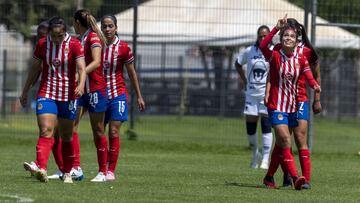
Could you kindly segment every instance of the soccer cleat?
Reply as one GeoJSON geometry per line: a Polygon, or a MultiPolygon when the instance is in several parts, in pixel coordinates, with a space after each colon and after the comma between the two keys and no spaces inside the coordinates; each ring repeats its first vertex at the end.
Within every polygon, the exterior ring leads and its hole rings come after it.
{"type": "Polygon", "coordinates": [[[292,178],[291,177],[288,173],[284,173],[283,180],[283,187],[292,187],[292,178]]]}
{"type": "Polygon", "coordinates": [[[72,179],[74,179],[76,181],[80,181],[84,179],[84,175],[82,169],[79,167],[75,168],[72,168],[70,172],[72,179]]]}
{"type": "Polygon", "coordinates": [[[258,165],[258,161],[262,159],[262,156],[260,152],[256,152],[256,155],[252,157],[251,163],[250,164],[250,168],[251,168],[255,169],[259,167],[258,165]]]}
{"type": "Polygon", "coordinates": [[[39,169],[39,167],[33,162],[29,162],[31,163],[24,162],[23,165],[25,170],[30,172],[31,176],[34,176],[39,169]]]}
{"type": "Polygon", "coordinates": [[[66,183],[73,183],[72,179],[72,175],[71,177],[70,173],[65,173],[63,176],[63,182],[66,183]]]}
{"type": "Polygon", "coordinates": [[[107,171],[106,177],[106,181],[114,181],[115,179],[115,174],[112,172],[111,171],[107,171]]]}
{"type": "Polygon", "coordinates": [[[304,176],[301,176],[294,179],[294,186],[296,190],[301,190],[303,185],[304,185],[306,180],[304,176]]]}
{"type": "Polygon", "coordinates": [[[48,179],[57,180],[58,179],[62,179],[63,173],[59,170],[58,170],[52,175],[48,176],[48,179]]]}
{"type": "Polygon", "coordinates": [[[263,180],[263,185],[264,183],[265,187],[272,189],[278,189],[278,188],[275,183],[273,176],[265,176],[263,180]]]}
{"type": "Polygon", "coordinates": [[[305,182],[302,186],[302,189],[311,189],[311,186],[309,182],[305,182]]]}
{"type": "Polygon", "coordinates": [[[263,169],[267,170],[269,168],[269,164],[268,160],[264,160],[264,158],[261,163],[260,168],[263,169]]]}
{"type": "Polygon", "coordinates": [[[96,177],[95,177],[90,181],[93,182],[106,182],[106,177],[103,172],[99,172],[96,177]]]}
{"type": "Polygon", "coordinates": [[[46,170],[42,169],[39,169],[35,174],[35,176],[39,181],[47,183],[45,182],[48,182],[48,179],[46,170]]]}

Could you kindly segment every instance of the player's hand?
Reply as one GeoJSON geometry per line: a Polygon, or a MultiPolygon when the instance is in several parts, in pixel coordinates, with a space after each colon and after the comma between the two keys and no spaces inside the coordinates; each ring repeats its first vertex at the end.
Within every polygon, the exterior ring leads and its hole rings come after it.
{"type": "Polygon", "coordinates": [[[318,93],[322,92],[321,91],[321,87],[319,85],[315,85],[317,86],[314,86],[314,91],[318,93]]]}
{"type": "Polygon", "coordinates": [[[139,110],[142,112],[145,110],[145,103],[142,97],[141,97],[137,99],[137,102],[139,110]]]}
{"type": "Polygon", "coordinates": [[[75,90],[75,94],[77,97],[81,97],[84,93],[84,87],[77,86],[75,90]]]}
{"type": "Polygon", "coordinates": [[[279,29],[283,28],[287,23],[287,14],[285,14],[285,16],[281,19],[279,19],[276,25],[276,28],[279,29]]]}
{"type": "Polygon", "coordinates": [[[27,104],[28,97],[27,94],[22,93],[20,97],[19,98],[19,99],[21,106],[25,108],[27,104]]]}
{"type": "Polygon", "coordinates": [[[268,101],[268,97],[270,96],[266,95],[265,94],[264,100],[264,104],[267,108],[268,101]]]}
{"type": "Polygon", "coordinates": [[[322,108],[320,100],[314,100],[312,105],[313,113],[316,114],[320,113],[322,110],[322,108]]]}

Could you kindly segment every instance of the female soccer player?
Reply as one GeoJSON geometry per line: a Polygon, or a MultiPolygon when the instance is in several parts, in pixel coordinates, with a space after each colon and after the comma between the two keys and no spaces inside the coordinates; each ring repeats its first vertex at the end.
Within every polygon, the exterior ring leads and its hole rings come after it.
{"type": "Polygon", "coordinates": [[[81,9],[74,12],[74,18],[73,25],[76,33],[80,35],[80,40],[84,48],[84,52],[86,65],[86,72],[88,76],[86,80],[86,92],[79,100],[79,111],[76,122],[76,130],[74,133],[75,156],[74,167],[80,168],[80,146],[77,131],[77,127],[80,119],[85,112],[88,110],[95,144],[97,150],[97,156],[99,168],[97,176],[90,181],[95,182],[106,182],[106,165],[107,161],[108,145],[104,130],[104,121],[107,102],[108,100],[105,80],[103,76],[103,71],[101,63],[101,52],[103,44],[106,43],[106,39],[96,23],[95,19],[88,10],[81,9]]]}
{"type": "MultiPolygon", "coordinates": [[[[294,128],[294,134],[295,140],[298,150],[299,158],[303,176],[306,178],[306,182],[303,186],[303,189],[310,189],[311,187],[310,183],[311,175],[311,167],[310,154],[307,143],[307,135],[309,115],[309,103],[306,90],[305,78],[302,76],[300,76],[298,82],[297,96],[298,110],[297,114],[298,118],[298,126],[294,128]]],[[[296,28],[301,39],[296,48],[296,52],[305,56],[309,62],[312,69],[315,74],[315,79],[319,85],[321,85],[320,72],[320,66],[318,62],[318,56],[316,52],[312,46],[307,36],[306,31],[303,25],[299,23],[293,18],[286,19],[288,24],[296,28]]],[[[321,113],[320,93],[315,91],[312,107],[314,113],[321,113]]],[[[277,155],[275,152],[273,159],[272,164],[269,169],[269,174],[272,175],[276,172],[281,159],[279,158],[280,154],[276,149],[277,155]]],[[[284,181],[283,186],[291,186],[291,182],[288,177],[286,171],[284,174],[284,181]]],[[[279,50],[281,49],[281,45],[277,44],[274,49],[279,50]]]]}
{"type": "Polygon", "coordinates": [[[115,16],[111,15],[105,15],[101,21],[101,28],[107,40],[106,46],[104,46],[102,55],[103,57],[103,63],[104,75],[107,85],[109,91],[108,98],[109,99],[105,119],[105,123],[109,123],[109,131],[108,129],[109,141],[108,167],[106,175],[106,180],[109,181],[115,180],[115,171],[120,149],[120,141],[119,130],[123,122],[127,120],[128,116],[127,95],[126,85],[123,74],[124,66],[125,65],[128,75],[137,97],[137,103],[140,111],[144,111],[145,105],[140,89],[134,64],[134,58],[131,50],[127,43],[119,39],[117,32],[117,21],[115,16]]]}
{"type": "Polygon", "coordinates": [[[46,169],[47,169],[47,162],[54,142],[53,133],[57,120],[60,135],[63,141],[62,148],[62,153],[64,164],[64,183],[72,183],[72,179],[70,175],[70,171],[73,164],[73,146],[71,141],[77,109],[76,97],[83,95],[86,76],[84,56],[82,47],[78,40],[71,38],[66,31],[66,25],[64,21],[61,17],[53,17],[49,22],[49,36],[39,39],[34,52],[34,61],[28,76],[20,98],[21,105],[25,107],[27,103],[27,95],[31,87],[37,79],[38,72],[42,72],[41,84],[38,92],[37,105],[37,119],[40,133],[36,149],[36,158],[39,168],[34,175],[42,182],[47,182],[48,180],[46,169]],[[75,79],[77,70],[80,75],[78,86],[75,79]]]}
{"type": "Polygon", "coordinates": [[[240,54],[235,64],[235,66],[243,82],[246,86],[246,93],[244,114],[246,115],[246,126],[249,142],[252,149],[252,159],[250,165],[251,168],[258,168],[258,160],[261,156],[258,150],[258,140],[256,131],[258,118],[261,117],[261,122],[263,146],[263,157],[261,163],[260,168],[264,169],[268,169],[270,149],[271,150],[273,135],[272,137],[271,127],[266,106],[264,105],[264,101],[266,81],[269,69],[269,64],[265,59],[259,47],[260,43],[271,30],[264,24],[257,29],[257,40],[255,44],[245,49],[245,51],[240,54]],[[242,66],[247,63],[247,75],[246,77],[242,66]]]}
{"type": "MultiPolygon", "coordinates": [[[[294,183],[295,189],[300,190],[306,181],[305,177],[298,175],[291,150],[291,141],[290,130],[298,125],[296,112],[297,110],[297,102],[296,98],[297,94],[297,88],[298,78],[303,74],[310,86],[312,88],[316,91],[320,92],[320,87],[314,79],[307,60],[303,55],[298,54],[295,50],[297,43],[298,34],[296,28],[287,24],[286,15],[283,19],[279,20],[276,26],[260,44],[260,47],[265,57],[270,63],[270,73],[269,75],[266,89],[265,102],[269,110],[269,113],[276,137],[276,145],[281,153],[285,170],[290,174],[294,183]],[[280,29],[280,33],[281,49],[272,51],[267,47],[273,37],[280,29]]],[[[274,188],[276,187],[272,176],[267,174],[264,179],[264,183],[267,187],[274,188]]]]}

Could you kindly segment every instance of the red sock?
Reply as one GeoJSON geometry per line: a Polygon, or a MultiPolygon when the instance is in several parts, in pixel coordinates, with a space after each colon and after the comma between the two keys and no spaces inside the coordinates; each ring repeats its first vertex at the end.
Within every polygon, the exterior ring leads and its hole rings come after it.
{"type": "Polygon", "coordinates": [[[282,160],[281,153],[281,147],[275,145],[271,155],[271,160],[269,166],[269,168],[267,172],[267,176],[274,176],[282,160]]]}
{"type": "Polygon", "coordinates": [[[109,150],[107,159],[108,165],[108,171],[114,172],[117,164],[120,148],[120,138],[119,136],[115,136],[117,137],[109,138],[109,150]]]}
{"type": "Polygon", "coordinates": [[[63,171],[63,166],[62,149],[62,141],[61,137],[55,137],[54,142],[54,144],[52,148],[52,152],[56,163],[60,171],[63,171]]]}
{"type": "Polygon", "coordinates": [[[306,180],[310,182],[311,176],[311,168],[310,151],[307,149],[302,149],[300,150],[299,151],[299,158],[303,176],[307,179],[306,180]]]}
{"type": "Polygon", "coordinates": [[[54,139],[53,137],[49,138],[43,137],[39,137],[38,140],[36,147],[36,161],[39,167],[39,168],[47,170],[47,165],[48,159],[50,155],[51,150],[54,143],[54,139]]]}
{"type": "Polygon", "coordinates": [[[106,168],[107,160],[108,148],[107,139],[105,135],[104,135],[99,138],[95,140],[95,144],[97,149],[97,156],[99,168],[99,172],[104,172],[102,173],[106,174],[106,168]]]}
{"type": "Polygon", "coordinates": [[[74,151],[74,160],[73,167],[78,168],[76,167],[80,167],[80,144],[78,134],[77,132],[73,132],[73,136],[72,140],[74,151]]]}
{"type": "Polygon", "coordinates": [[[292,177],[297,177],[298,175],[296,167],[293,156],[291,150],[291,148],[282,148],[283,161],[285,168],[285,169],[291,176],[292,177]]]}
{"type": "Polygon", "coordinates": [[[74,159],[74,152],[73,145],[72,141],[68,142],[66,142],[63,140],[62,144],[62,148],[63,166],[63,172],[66,173],[70,173],[71,169],[73,165],[74,159]]]}

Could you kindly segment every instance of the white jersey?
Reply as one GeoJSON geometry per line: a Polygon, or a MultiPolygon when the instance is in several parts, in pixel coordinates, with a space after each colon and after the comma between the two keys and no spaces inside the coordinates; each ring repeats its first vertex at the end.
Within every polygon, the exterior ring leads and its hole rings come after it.
{"type": "Polygon", "coordinates": [[[240,54],[237,60],[237,62],[241,65],[247,64],[246,78],[247,78],[246,96],[250,96],[259,98],[259,97],[263,98],[265,96],[265,92],[267,76],[269,71],[269,64],[265,59],[260,49],[254,45],[253,45],[249,47],[248,47],[242,52],[240,54]]]}

